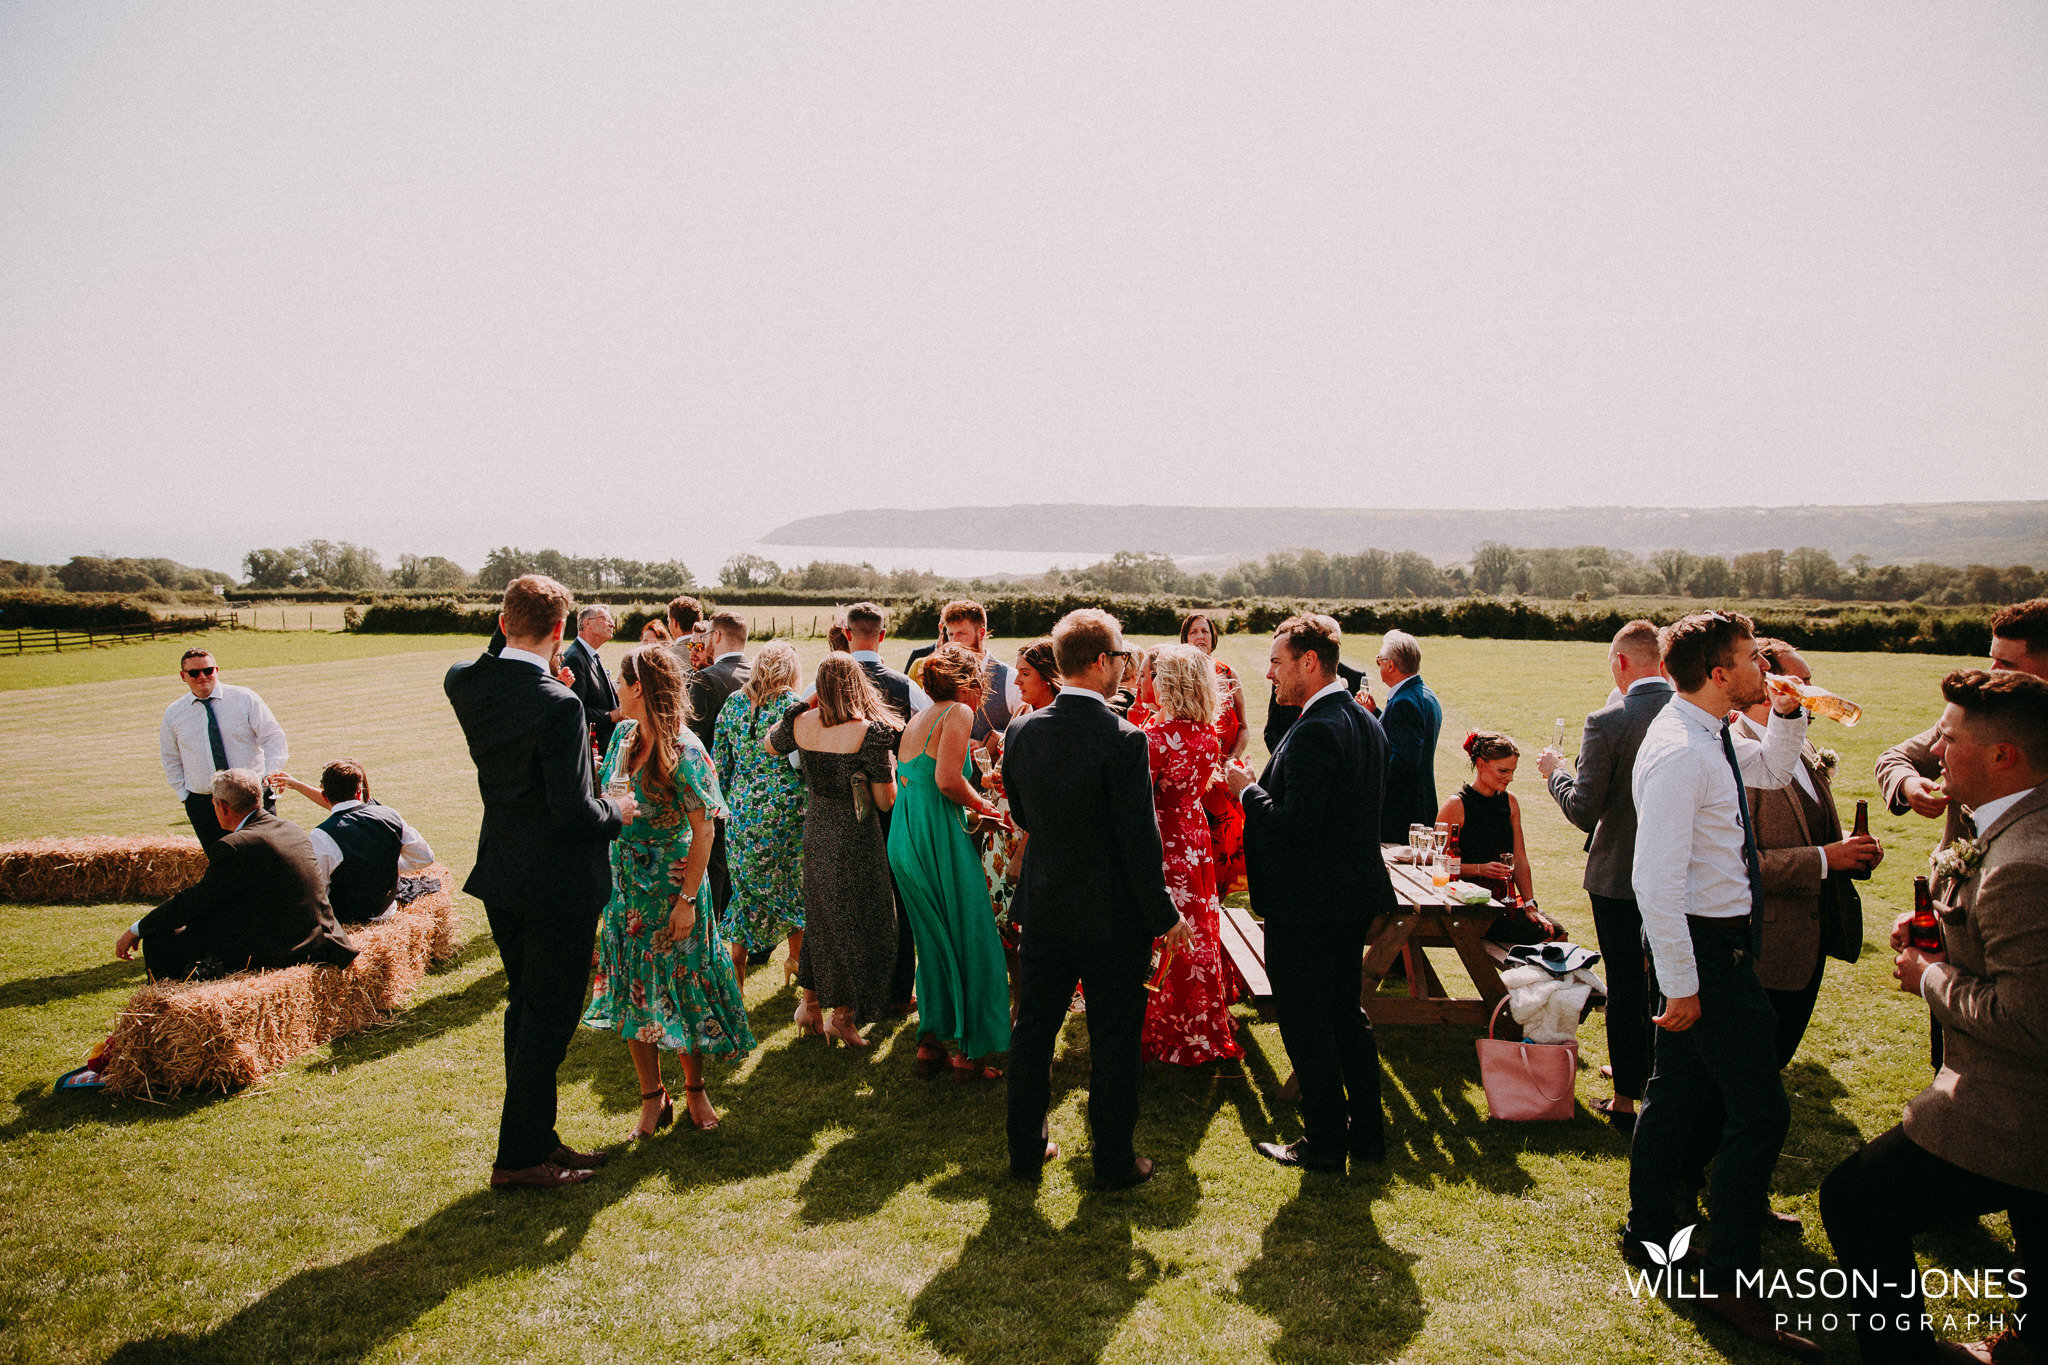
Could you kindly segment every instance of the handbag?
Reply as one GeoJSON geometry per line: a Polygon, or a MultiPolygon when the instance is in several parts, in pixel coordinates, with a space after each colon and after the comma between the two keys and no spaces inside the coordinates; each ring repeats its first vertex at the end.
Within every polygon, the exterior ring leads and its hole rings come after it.
{"type": "Polygon", "coordinates": [[[1502,1040],[1492,1037],[1500,1015],[1510,1002],[1503,996],[1490,1019],[1486,1037],[1475,1042],[1490,1118],[1513,1121],[1572,1119],[1575,1112],[1575,1077],[1578,1055],[1576,1042],[1549,1044],[1502,1040]]]}

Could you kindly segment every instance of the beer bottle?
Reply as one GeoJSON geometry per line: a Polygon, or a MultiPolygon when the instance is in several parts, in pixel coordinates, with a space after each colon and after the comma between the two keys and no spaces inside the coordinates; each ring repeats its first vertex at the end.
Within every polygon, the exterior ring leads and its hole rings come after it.
{"type": "Polygon", "coordinates": [[[1460,847],[1460,838],[1461,824],[1453,823],[1450,827],[1445,852],[1448,875],[1454,881],[1462,876],[1462,863],[1460,847]]]}
{"type": "Polygon", "coordinates": [[[1911,946],[1925,953],[1936,954],[1943,952],[1943,943],[1938,919],[1933,909],[1928,879],[1923,875],[1914,880],[1914,908],[1909,927],[1909,939],[1911,946]]]}
{"type": "MultiPolygon", "coordinates": [[[[1868,817],[1868,800],[1859,799],[1856,804],[1854,820],[1851,836],[1857,838],[1869,837],[1868,817]]],[[[1848,874],[1852,879],[1867,880],[1871,875],[1871,869],[1866,867],[1848,874]]]]}

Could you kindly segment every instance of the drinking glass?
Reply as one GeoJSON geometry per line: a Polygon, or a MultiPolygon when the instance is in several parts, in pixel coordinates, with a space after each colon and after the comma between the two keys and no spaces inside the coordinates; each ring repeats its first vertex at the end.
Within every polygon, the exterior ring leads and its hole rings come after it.
{"type": "Polygon", "coordinates": [[[1555,719],[1551,747],[1561,752],[1566,736],[1567,722],[1565,718],[1560,717],[1555,719]]]}
{"type": "Polygon", "coordinates": [[[1430,864],[1430,873],[1432,886],[1439,890],[1447,886],[1450,880],[1447,860],[1440,856],[1433,858],[1430,864]]]}
{"type": "Polygon", "coordinates": [[[1411,853],[1410,860],[1411,864],[1419,865],[1423,860],[1426,843],[1426,827],[1419,823],[1412,823],[1409,827],[1408,841],[1411,853]]]}

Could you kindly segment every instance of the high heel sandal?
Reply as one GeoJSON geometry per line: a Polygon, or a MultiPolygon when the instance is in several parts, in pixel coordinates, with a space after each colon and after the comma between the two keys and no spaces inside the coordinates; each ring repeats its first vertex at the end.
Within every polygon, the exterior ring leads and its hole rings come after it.
{"type": "Polygon", "coordinates": [[[652,1128],[644,1131],[637,1123],[629,1133],[627,1141],[648,1137],[673,1123],[674,1106],[664,1087],[658,1087],[654,1092],[642,1092],[640,1097],[644,1102],[661,1096],[664,1104],[652,1128]]]}
{"type": "MultiPolygon", "coordinates": [[[[686,1114],[689,1118],[692,1126],[700,1131],[708,1131],[716,1129],[720,1126],[720,1120],[716,1115],[708,1122],[699,1122],[693,1114],[689,1114],[686,1106],[686,1114]]],[[[684,1087],[687,1093],[704,1094],[705,1086],[701,1084],[691,1085],[686,1083],[684,1087]]]]}
{"type": "Polygon", "coordinates": [[[1003,1076],[1003,1071],[983,1061],[975,1061],[963,1058],[953,1060],[952,1067],[955,1082],[964,1085],[979,1082],[1000,1080],[1003,1076]]]}
{"type": "Polygon", "coordinates": [[[822,1036],[825,1032],[825,1023],[822,1010],[807,1001],[799,1004],[792,1019],[801,1035],[822,1036]],[[813,1017],[807,1017],[806,1010],[813,1011],[813,1017]]]}
{"type": "Polygon", "coordinates": [[[824,1036],[829,1040],[837,1040],[844,1045],[851,1048],[866,1048],[872,1045],[858,1034],[856,1026],[850,1024],[842,1030],[829,1021],[822,1030],[824,1036]]]}

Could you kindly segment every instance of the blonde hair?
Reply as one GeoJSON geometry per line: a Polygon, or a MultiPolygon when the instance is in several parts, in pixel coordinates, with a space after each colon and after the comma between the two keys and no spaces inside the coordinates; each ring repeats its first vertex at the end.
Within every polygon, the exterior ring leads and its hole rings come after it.
{"type": "Polygon", "coordinates": [[[800,676],[800,664],[796,646],[786,641],[776,640],[764,644],[756,655],[744,690],[750,702],[758,708],[780,692],[795,690],[800,676]]]}
{"type": "Polygon", "coordinates": [[[1214,665],[1208,654],[1193,645],[1172,644],[1159,646],[1151,652],[1153,683],[1158,709],[1164,715],[1205,725],[1213,724],[1219,711],[1219,695],[1214,665]]]}
{"type": "Polygon", "coordinates": [[[901,729],[900,722],[887,708],[880,694],[859,664],[848,653],[834,652],[826,655],[817,668],[815,699],[819,721],[828,728],[856,720],[882,725],[893,733],[901,729]]]}

